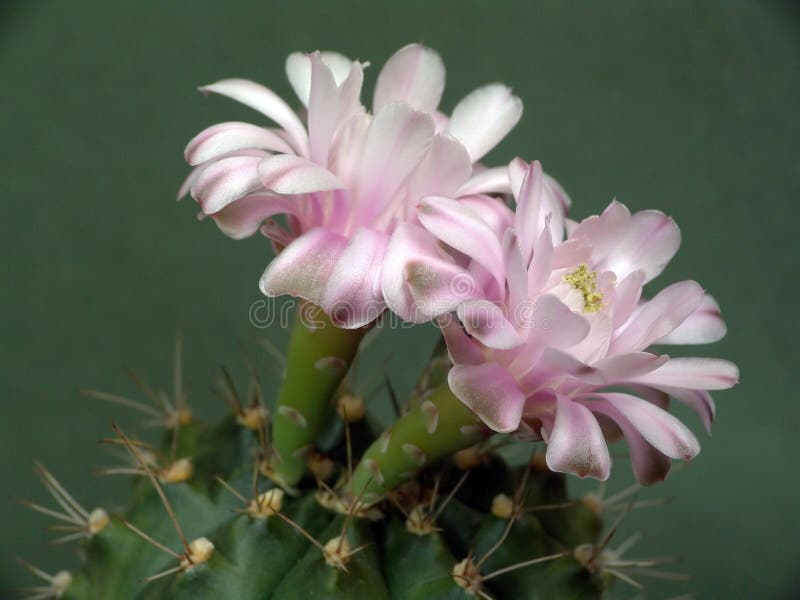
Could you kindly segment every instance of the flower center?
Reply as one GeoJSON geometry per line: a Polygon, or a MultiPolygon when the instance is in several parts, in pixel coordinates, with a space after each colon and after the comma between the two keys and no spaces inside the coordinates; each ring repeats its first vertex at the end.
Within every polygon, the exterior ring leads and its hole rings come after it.
{"type": "Polygon", "coordinates": [[[589,269],[586,264],[581,264],[577,269],[564,275],[564,280],[574,288],[581,292],[584,300],[583,313],[592,313],[597,312],[603,308],[603,295],[599,290],[597,284],[597,276],[596,272],[589,269]]]}

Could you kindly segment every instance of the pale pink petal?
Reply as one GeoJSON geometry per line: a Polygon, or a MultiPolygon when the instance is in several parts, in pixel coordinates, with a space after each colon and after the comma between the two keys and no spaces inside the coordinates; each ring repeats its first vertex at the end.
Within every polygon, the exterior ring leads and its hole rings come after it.
{"type": "Polygon", "coordinates": [[[475,171],[472,175],[459,189],[456,193],[457,196],[481,194],[510,194],[511,192],[508,175],[508,169],[504,167],[497,167],[475,171]]]}
{"type": "MultiPolygon", "coordinates": [[[[390,309],[406,321],[421,322],[429,320],[435,315],[428,311],[432,308],[432,303],[414,296],[409,286],[409,275],[419,277],[423,276],[419,270],[409,273],[408,268],[409,264],[418,265],[427,265],[431,279],[438,278],[437,271],[451,273],[456,266],[452,258],[439,246],[438,241],[430,232],[414,224],[401,222],[393,232],[384,257],[381,283],[382,293],[390,309]]],[[[418,285],[417,294],[422,294],[424,288],[419,280],[413,280],[414,285],[418,285]]],[[[470,284],[468,276],[462,269],[464,283],[470,284]]]]}
{"type": "Polygon", "coordinates": [[[432,144],[426,155],[411,175],[408,184],[408,198],[412,204],[426,196],[435,195],[451,196],[470,175],[472,168],[470,158],[465,149],[458,140],[445,134],[435,134],[432,144]]]}
{"type": "Polygon", "coordinates": [[[477,212],[453,199],[442,197],[430,197],[418,205],[418,217],[423,226],[447,244],[470,257],[488,269],[500,285],[504,285],[505,277],[501,241],[496,234],[477,212]]]}
{"type": "Polygon", "coordinates": [[[701,344],[710,343],[720,340],[726,335],[727,329],[725,323],[722,318],[719,306],[712,296],[706,294],[698,308],[674,330],[654,342],[658,344],[701,344]]]}
{"type": "Polygon", "coordinates": [[[243,239],[252,235],[258,231],[263,221],[277,214],[294,213],[298,210],[297,202],[290,198],[262,193],[248,195],[240,198],[212,216],[216,224],[224,234],[234,239],[243,239]]]}
{"type": "Polygon", "coordinates": [[[470,195],[457,198],[459,203],[475,212],[492,230],[497,238],[502,240],[507,232],[513,225],[514,213],[501,199],[495,197],[484,195],[470,195]]]}
{"type": "Polygon", "coordinates": [[[664,386],[660,386],[661,390],[692,409],[698,416],[706,431],[710,434],[715,415],[715,404],[710,394],[704,390],[696,390],[664,386]]]}
{"type": "Polygon", "coordinates": [[[588,401],[588,405],[600,418],[604,416],[612,420],[623,433],[629,448],[631,465],[636,479],[639,484],[647,486],[664,480],[670,469],[671,465],[670,459],[650,444],[625,416],[618,410],[610,404],[602,401],[588,401]]]}
{"type": "Polygon", "coordinates": [[[604,481],[610,476],[611,460],[600,425],[589,409],[580,403],[558,395],[555,422],[547,442],[546,461],[549,468],[556,472],[571,473],[583,478],[587,476],[604,481]]]}
{"type": "Polygon", "coordinates": [[[308,110],[309,159],[321,166],[326,167],[328,163],[328,153],[334,132],[338,123],[340,110],[339,99],[339,89],[331,71],[323,62],[319,52],[314,52],[309,57],[311,68],[311,81],[308,110]]]}
{"type": "MultiPolygon", "coordinates": [[[[310,94],[312,74],[311,62],[308,53],[295,52],[287,57],[286,66],[286,72],[290,83],[296,94],[304,106],[308,106],[310,94]]],[[[336,86],[340,85],[348,77],[353,61],[339,53],[328,51],[324,51],[319,53],[323,62],[330,70],[333,75],[336,86]]]]}
{"type": "Polygon", "coordinates": [[[260,112],[282,127],[287,133],[289,141],[294,149],[303,156],[308,156],[308,139],[305,127],[292,109],[278,96],[271,90],[261,85],[251,81],[242,79],[225,79],[212,84],[200,87],[200,91],[204,93],[216,93],[230,98],[248,106],[260,112]]]}
{"type": "Polygon", "coordinates": [[[542,169],[539,161],[532,161],[523,179],[519,190],[514,191],[517,204],[515,220],[515,227],[525,263],[528,264],[531,258],[536,241],[544,226],[545,215],[542,209],[544,186],[542,169]]]}
{"type": "Polygon", "coordinates": [[[447,131],[463,143],[475,163],[502,140],[518,122],[522,114],[522,101],[512,94],[510,88],[500,84],[490,84],[473,91],[460,101],[453,111],[447,131]]]}
{"type": "Polygon", "coordinates": [[[190,165],[194,166],[212,159],[219,158],[229,153],[247,149],[259,149],[281,153],[293,153],[291,147],[279,136],[267,129],[243,122],[226,122],[209,127],[198,134],[188,143],[184,153],[185,159],[190,165]]]}
{"type": "Polygon", "coordinates": [[[514,348],[522,344],[525,340],[505,315],[503,309],[496,304],[487,300],[466,300],[458,305],[457,310],[458,316],[467,332],[488,347],[501,350],[506,350],[514,348]]]}
{"type": "Polygon", "coordinates": [[[399,50],[387,61],[378,76],[374,94],[373,112],[377,113],[385,105],[394,102],[403,102],[419,110],[432,113],[438,106],[445,84],[445,68],[442,60],[438,53],[419,44],[410,44],[399,50]]]}
{"type": "Polygon", "coordinates": [[[628,275],[617,284],[615,291],[615,295],[613,323],[615,329],[621,327],[630,317],[638,306],[645,278],[644,270],[636,270],[628,275]]]}
{"type": "Polygon", "coordinates": [[[262,276],[259,285],[262,293],[268,296],[278,296],[286,294],[318,302],[330,275],[346,244],[346,238],[323,229],[315,228],[307,232],[286,246],[270,264],[262,276]]]}
{"type": "Polygon", "coordinates": [[[388,241],[387,234],[360,227],[352,237],[338,259],[326,284],[320,303],[323,308],[337,326],[347,328],[358,328],[376,319],[383,311],[386,305],[382,298],[380,287],[380,269],[388,241]]]}
{"type": "Polygon", "coordinates": [[[365,113],[357,113],[350,117],[340,125],[336,132],[329,154],[330,171],[336,174],[340,181],[344,183],[349,190],[355,187],[360,172],[363,150],[372,117],[365,113]]]}
{"type": "Polygon", "coordinates": [[[559,182],[555,178],[544,172],[544,179],[545,187],[549,194],[551,196],[556,200],[558,205],[562,207],[562,211],[565,215],[571,206],[572,202],[570,197],[559,182]]]}
{"type": "MultiPolygon", "coordinates": [[[[631,227],[631,215],[626,206],[614,200],[604,211],[601,215],[593,215],[583,220],[571,233],[570,239],[585,240],[591,247],[594,261],[600,264],[619,246],[621,242],[628,234],[631,227]]],[[[623,274],[617,273],[618,280],[622,280],[628,273],[623,274]]]]}
{"type": "Polygon", "coordinates": [[[528,269],[527,278],[527,284],[528,294],[531,296],[541,291],[548,281],[552,273],[554,248],[550,229],[545,227],[538,237],[534,246],[533,256],[528,269]]]}
{"type": "Polygon", "coordinates": [[[485,362],[485,355],[480,344],[473,338],[467,334],[453,313],[450,313],[437,318],[437,325],[440,329],[446,343],[449,355],[453,364],[477,365],[485,362]]]}
{"type": "Polygon", "coordinates": [[[679,420],[668,412],[649,402],[628,394],[618,393],[601,393],[594,396],[611,405],[623,415],[641,434],[648,442],[665,455],[675,459],[689,460],[695,457],[700,451],[699,442],[692,432],[679,420]]]}
{"type": "Polygon", "coordinates": [[[673,358],[654,371],[638,377],[631,381],[659,387],[667,386],[699,390],[714,390],[727,389],[738,383],[739,371],[735,364],[727,360],[712,358],[673,358]]]}
{"type": "Polygon", "coordinates": [[[263,160],[258,167],[258,173],[260,181],[265,188],[280,194],[300,194],[341,189],[343,185],[333,173],[306,159],[292,155],[277,155],[263,160]]]}
{"type": "Polygon", "coordinates": [[[506,169],[506,172],[510,188],[510,193],[518,194],[522,186],[524,180],[529,170],[531,165],[526,161],[520,157],[516,157],[510,161],[506,169]]]}
{"type": "Polygon", "coordinates": [[[462,402],[480,417],[485,424],[493,430],[502,433],[512,432],[519,427],[525,400],[514,379],[503,367],[492,361],[478,365],[456,365],[449,371],[448,380],[451,390],[462,402]]]}
{"type": "Polygon", "coordinates": [[[192,185],[191,194],[199,204],[204,214],[212,214],[221,210],[227,205],[241,197],[262,188],[257,166],[264,159],[259,156],[237,156],[221,159],[204,168],[192,185]]]}
{"type": "Polygon", "coordinates": [[[504,234],[502,243],[506,273],[506,282],[507,292],[506,305],[512,312],[512,320],[518,325],[522,326],[525,323],[517,323],[513,318],[514,310],[519,304],[528,299],[527,273],[513,228],[508,228],[504,234]]]}
{"type": "Polygon", "coordinates": [[[675,329],[700,307],[705,292],[697,282],[687,280],[673,284],[662,290],[653,298],[640,304],[622,331],[613,341],[611,347],[612,352],[638,351],[647,348],[657,340],[675,329]]]}
{"type": "Polygon", "coordinates": [[[589,323],[585,317],[570,310],[560,299],[550,294],[545,294],[533,301],[527,323],[529,345],[536,347],[570,348],[581,342],[589,334],[590,328],[589,323]]]}
{"type": "Polygon", "coordinates": [[[660,211],[650,210],[636,213],[631,218],[630,227],[626,236],[610,253],[599,266],[604,269],[612,270],[621,279],[634,270],[641,269],[645,271],[646,282],[651,280],[661,273],[677,251],[681,240],[680,231],[672,219],[660,211]]]}
{"type": "Polygon", "coordinates": [[[478,286],[473,277],[462,267],[448,259],[428,258],[413,258],[407,261],[404,270],[403,276],[414,303],[412,322],[426,321],[454,310],[464,301],[475,297],[478,293],[478,286]]]}
{"type": "Polygon", "coordinates": [[[394,196],[399,188],[424,157],[432,144],[434,132],[434,122],[428,114],[416,111],[404,104],[394,103],[385,106],[374,116],[367,132],[361,161],[356,178],[356,186],[359,213],[363,222],[368,222],[372,217],[381,213],[394,196]]]}
{"type": "Polygon", "coordinates": [[[666,355],[659,355],[643,352],[636,352],[632,353],[612,355],[593,363],[593,367],[602,375],[605,383],[611,383],[628,380],[653,371],[666,363],[670,358],[666,355]]]}

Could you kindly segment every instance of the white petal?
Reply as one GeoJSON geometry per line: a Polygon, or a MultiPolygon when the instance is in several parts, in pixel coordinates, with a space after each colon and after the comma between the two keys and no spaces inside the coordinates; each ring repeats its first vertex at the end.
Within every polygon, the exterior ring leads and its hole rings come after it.
{"type": "Polygon", "coordinates": [[[476,162],[501,141],[518,122],[522,114],[522,101],[512,94],[510,88],[500,84],[490,84],[473,91],[458,103],[452,114],[447,132],[459,139],[466,147],[473,161],[476,162]]]}
{"type": "Polygon", "coordinates": [[[319,302],[325,285],[333,269],[343,250],[347,240],[341,236],[322,229],[316,228],[309,231],[293,241],[270,263],[259,282],[259,286],[263,294],[274,297],[287,294],[313,301],[319,302]]]}
{"type": "Polygon", "coordinates": [[[227,79],[201,87],[200,91],[207,93],[213,92],[231,98],[260,112],[282,127],[286,132],[290,143],[298,153],[304,156],[308,156],[308,137],[304,126],[295,113],[280,97],[271,90],[261,85],[251,81],[242,79],[227,79]]]}
{"type": "Polygon", "coordinates": [[[329,171],[306,159],[292,155],[278,155],[263,160],[258,167],[258,173],[265,188],[281,194],[301,194],[339,189],[343,188],[342,183],[329,171]]]}
{"type": "MultiPolygon", "coordinates": [[[[286,66],[286,73],[290,83],[296,94],[304,106],[308,106],[311,86],[311,65],[308,53],[295,52],[287,57],[286,66]]],[[[323,63],[329,67],[333,75],[336,85],[340,85],[347,77],[354,61],[336,52],[324,51],[320,53],[323,63]]]]}
{"type": "Polygon", "coordinates": [[[432,113],[438,106],[445,84],[445,68],[441,58],[435,51],[418,44],[410,44],[396,52],[385,64],[378,77],[374,95],[373,110],[376,114],[384,105],[394,102],[403,102],[419,110],[432,113]]]}

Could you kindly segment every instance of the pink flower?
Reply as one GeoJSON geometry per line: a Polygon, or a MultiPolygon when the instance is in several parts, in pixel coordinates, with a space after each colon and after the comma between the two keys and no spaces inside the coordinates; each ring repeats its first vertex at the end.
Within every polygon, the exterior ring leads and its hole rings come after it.
{"type": "Polygon", "coordinates": [[[201,91],[224,95],[257,110],[278,126],[274,128],[239,122],[222,123],[205,129],[189,142],[184,155],[194,168],[179,195],[189,193],[227,236],[240,240],[259,231],[272,240],[278,256],[270,263],[259,282],[262,292],[271,296],[290,294],[319,303],[341,327],[360,327],[375,318],[384,308],[381,271],[388,242],[399,224],[415,220],[416,202],[426,196],[459,197],[508,190],[505,170],[482,170],[473,166],[512,129],[521,116],[522,104],[504,85],[492,84],[477,89],[460,101],[449,118],[437,110],[446,79],[442,60],[434,51],[416,44],[404,47],[391,57],[379,74],[374,95],[372,115],[360,103],[364,64],[331,52],[290,55],[286,65],[288,79],[307,111],[305,122],[271,90],[248,80],[228,79],[203,87],[201,91]],[[285,215],[285,226],[272,218],[285,215]]]}
{"type": "Polygon", "coordinates": [[[716,303],[694,280],[670,285],[650,299],[642,299],[642,286],[660,274],[680,246],[680,233],[673,220],[657,210],[631,214],[623,204],[613,201],[602,215],[590,217],[578,224],[565,220],[565,208],[535,161],[530,166],[517,159],[509,167],[509,178],[517,204],[512,227],[502,230],[467,203],[447,198],[427,198],[419,207],[420,226],[414,233],[418,245],[400,262],[406,294],[439,306],[440,322],[454,366],[448,380],[454,393],[497,432],[521,431],[547,442],[547,463],[553,470],[606,480],[612,466],[606,441],[627,438],[634,474],[645,485],[665,478],[672,459],[692,459],[701,449],[693,433],[666,410],[670,397],[691,407],[709,430],[715,414],[710,391],[731,387],[738,381],[738,368],[728,361],[712,358],[671,358],[652,349],[653,345],[710,343],[722,338],[726,330],[716,303]],[[452,249],[449,253],[439,250],[441,241],[452,249]],[[454,308],[457,320],[444,313],[454,308]],[[432,267],[423,277],[422,264],[432,267]]]}

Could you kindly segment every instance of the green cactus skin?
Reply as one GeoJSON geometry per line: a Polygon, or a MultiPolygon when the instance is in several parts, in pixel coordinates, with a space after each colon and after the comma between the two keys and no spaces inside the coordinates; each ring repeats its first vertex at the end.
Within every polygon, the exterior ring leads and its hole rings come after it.
{"type": "Polygon", "coordinates": [[[331,407],[330,400],[350,367],[366,328],[348,330],[335,327],[324,313],[313,305],[306,303],[299,308],[297,318],[289,341],[285,376],[279,391],[273,419],[273,454],[270,463],[274,478],[286,487],[294,486],[302,477],[305,471],[308,452],[313,446],[324,424],[331,407]]]}
{"type": "Polygon", "coordinates": [[[564,475],[552,473],[534,459],[529,466],[512,468],[484,442],[489,433],[447,387],[442,349],[434,353],[431,369],[421,378],[404,413],[388,433],[379,431],[369,411],[344,421],[330,399],[353,393],[340,377],[313,365],[321,358],[335,356],[350,365],[364,331],[312,330],[296,327],[290,343],[287,377],[278,395],[278,405],[302,411],[311,427],[301,431],[276,409],[272,443],[283,452],[316,444],[313,456],[289,453],[293,461],[265,463],[273,454],[265,441],[263,425],[242,418],[241,405],[213,427],[191,419],[165,431],[161,447],[146,450],[116,431],[144,475],[134,478],[128,505],[80,542],[83,565],[73,575],[60,578],[48,597],[70,600],[197,600],[227,598],[262,600],[326,599],[451,600],[472,598],[562,600],[600,597],[611,582],[594,555],[603,548],[601,510],[595,503],[569,500],[564,475]],[[327,468],[309,469],[312,457],[327,468]]]}
{"type": "Polygon", "coordinates": [[[420,468],[462,449],[474,445],[486,437],[487,433],[474,414],[460,401],[453,394],[445,382],[431,392],[419,406],[398,419],[391,429],[386,431],[367,449],[353,475],[351,483],[351,495],[356,496],[363,495],[363,502],[370,503],[378,499],[384,490],[391,490],[404,481],[414,476],[420,468]]]}

